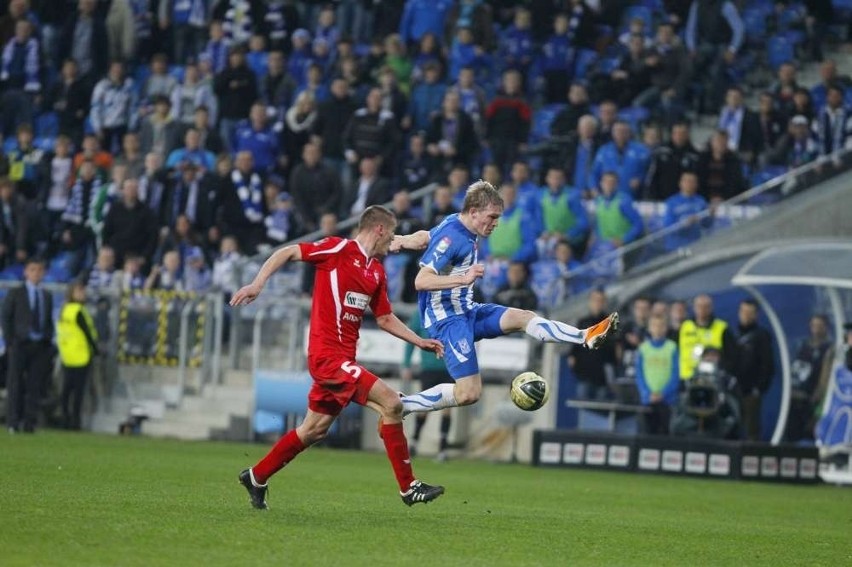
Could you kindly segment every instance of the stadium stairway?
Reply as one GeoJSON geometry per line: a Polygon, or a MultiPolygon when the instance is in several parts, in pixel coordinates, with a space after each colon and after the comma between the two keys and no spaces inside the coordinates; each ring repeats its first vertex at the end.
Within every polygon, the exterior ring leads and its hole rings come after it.
{"type": "Polygon", "coordinates": [[[250,438],[250,416],[254,404],[250,373],[246,371],[225,371],[222,385],[206,385],[202,390],[190,387],[181,399],[177,394],[177,370],[170,368],[151,368],[141,373],[138,368],[124,367],[118,370],[121,375],[132,377],[133,382],[128,390],[128,383],[117,384],[117,393],[92,415],[90,426],[91,431],[114,434],[120,431],[121,425],[131,420],[131,416],[141,414],[147,416],[141,423],[141,434],[150,436],[191,440],[246,440],[250,438]]]}

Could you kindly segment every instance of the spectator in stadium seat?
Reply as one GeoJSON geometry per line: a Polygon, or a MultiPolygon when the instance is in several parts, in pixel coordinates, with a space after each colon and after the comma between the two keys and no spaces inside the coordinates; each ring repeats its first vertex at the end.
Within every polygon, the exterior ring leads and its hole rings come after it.
{"type": "Polygon", "coordinates": [[[491,76],[491,66],[493,62],[490,53],[486,52],[482,46],[475,44],[472,32],[469,27],[459,27],[455,39],[452,43],[448,57],[449,70],[448,72],[450,81],[457,81],[460,77],[463,68],[470,68],[478,81],[482,82],[491,76]]]}
{"type": "Polygon", "coordinates": [[[298,28],[299,16],[296,4],[289,0],[268,0],[265,4],[264,18],[259,27],[264,33],[271,52],[276,51],[286,52],[290,45],[289,36],[298,28]]]}
{"type": "Polygon", "coordinates": [[[124,180],[121,189],[121,196],[119,200],[112,204],[104,220],[102,235],[103,242],[114,249],[117,263],[123,263],[124,257],[128,254],[137,254],[146,258],[152,257],[157,245],[157,229],[156,220],[152,212],[138,200],[138,187],[139,183],[137,179],[130,178],[124,180]]]}
{"type": "Polygon", "coordinates": [[[0,177],[0,265],[4,268],[16,263],[21,263],[27,259],[30,236],[30,220],[27,210],[26,200],[16,192],[15,183],[6,177],[0,177]]]}
{"type": "Polygon", "coordinates": [[[263,176],[268,175],[280,168],[286,167],[286,154],[280,151],[279,142],[279,136],[267,122],[267,110],[264,104],[256,101],[251,107],[248,120],[241,121],[237,124],[232,142],[233,153],[248,152],[252,154],[256,172],[263,176]]]}
{"type": "Polygon", "coordinates": [[[358,215],[369,206],[383,204],[390,198],[391,190],[388,181],[379,175],[377,160],[372,157],[363,157],[359,166],[360,175],[350,187],[344,189],[341,207],[341,217],[346,218],[352,215],[358,215]]]}
{"type": "Polygon", "coordinates": [[[504,72],[502,78],[502,89],[488,106],[485,112],[486,126],[486,139],[491,152],[493,161],[505,168],[507,164],[514,163],[517,157],[526,147],[531,125],[532,111],[522,94],[521,75],[517,70],[511,69],[504,72]]]}
{"type": "Polygon", "coordinates": [[[307,93],[311,95],[315,102],[319,103],[323,102],[329,98],[329,92],[328,87],[324,79],[324,74],[321,65],[315,62],[311,62],[306,69],[306,79],[304,84],[298,86],[295,92],[297,97],[303,93],[307,93]]]}
{"type": "Polygon", "coordinates": [[[176,222],[181,216],[186,216],[194,230],[202,234],[206,233],[214,224],[215,218],[215,203],[216,195],[211,193],[209,184],[204,183],[206,169],[199,167],[197,163],[190,161],[185,161],[180,163],[174,176],[168,186],[167,192],[161,204],[161,212],[159,216],[161,220],[161,226],[174,227],[176,222]]]}
{"type": "Polygon", "coordinates": [[[484,114],[487,104],[485,92],[482,87],[476,84],[475,80],[474,69],[468,66],[460,68],[457,82],[448,89],[459,93],[461,109],[470,116],[474,123],[474,127],[477,134],[481,140],[484,132],[484,114]]]}
{"type": "Polygon", "coordinates": [[[666,249],[671,251],[690,245],[701,238],[702,229],[708,228],[712,221],[712,216],[700,217],[709,208],[706,200],[698,194],[699,181],[697,175],[693,172],[688,171],[681,174],[680,185],[680,192],[666,199],[665,204],[664,226],[667,230],[676,225],[686,225],[666,235],[666,249]]]}
{"type": "Polygon", "coordinates": [[[212,271],[208,266],[203,251],[198,247],[193,247],[187,253],[182,275],[184,291],[202,293],[208,290],[212,284],[212,271]]]}
{"type": "Polygon", "coordinates": [[[425,137],[421,132],[410,135],[408,149],[401,164],[401,169],[398,176],[403,187],[415,189],[425,186],[435,174],[433,163],[431,158],[427,153],[426,148],[425,137]]]}
{"type": "Polygon", "coordinates": [[[237,237],[241,249],[250,254],[254,254],[259,244],[263,242],[265,233],[264,216],[263,188],[260,176],[254,172],[254,166],[252,154],[246,150],[237,154],[234,164],[235,168],[230,173],[229,182],[222,190],[220,205],[221,216],[220,234],[232,234],[237,237]]]}
{"type": "MultiPolygon", "coordinates": [[[[191,127],[195,129],[198,133],[199,137],[199,146],[205,150],[217,155],[225,149],[223,141],[210,118],[210,110],[205,106],[200,106],[195,109],[193,117],[194,121],[191,127]]],[[[185,126],[179,134],[181,140],[185,140],[186,132],[191,126],[185,126]]]]}
{"type": "Polygon", "coordinates": [[[643,221],[635,207],[630,194],[618,190],[618,175],[613,172],[604,172],[600,179],[599,194],[595,202],[595,237],[609,242],[616,247],[620,247],[637,239],[643,234],[643,221]]]}
{"type": "Polygon", "coordinates": [[[631,127],[625,122],[619,120],[614,125],[612,131],[612,141],[602,146],[596,153],[589,179],[588,186],[600,190],[601,178],[604,172],[614,172],[619,180],[618,191],[631,197],[640,196],[650,160],[650,151],[642,144],[631,139],[632,135],[631,127]]]}
{"type": "Polygon", "coordinates": [[[185,66],[184,71],[183,81],[172,90],[170,97],[172,108],[172,116],[183,128],[195,124],[195,115],[196,109],[202,106],[208,109],[209,126],[215,124],[217,118],[216,113],[218,103],[210,84],[201,81],[198,66],[194,61],[190,60],[185,66]]]}
{"type": "Polygon", "coordinates": [[[313,134],[319,137],[322,141],[322,148],[326,164],[334,170],[346,187],[351,179],[351,173],[344,156],[344,142],[341,135],[356,109],[356,104],[349,91],[347,83],[343,78],[337,77],[331,83],[329,99],[319,105],[316,119],[313,124],[313,134]]]}
{"type": "MultiPolygon", "coordinates": [[[[413,214],[411,196],[407,190],[403,189],[394,194],[392,198],[391,209],[397,220],[397,231],[401,234],[410,234],[426,228],[421,219],[413,214]]],[[[402,291],[400,299],[406,303],[418,303],[418,292],[414,285],[415,278],[420,268],[418,260],[422,253],[402,250],[400,254],[408,259],[404,269],[402,291]]]]}
{"type": "Polygon", "coordinates": [[[220,0],[213,8],[212,17],[222,22],[222,26],[226,36],[233,44],[246,43],[250,38],[252,33],[261,26],[264,19],[264,6],[260,0],[220,0]]]}
{"type": "Polygon", "coordinates": [[[237,240],[232,236],[224,236],[221,241],[219,253],[216,257],[213,263],[212,274],[212,285],[224,292],[228,299],[240,286],[237,276],[238,272],[237,269],[239,264],[243,257],[240,253],[237,240]]]}
{"type": "Polygon", "coordinates": [[[717,130],[711,136],[708,148],[700,154],[697,171],[701,186],[698,192],[710,202],[726,200],[744,191],[747,187],[747,183],[744,177],[742,160],[728,148],[728,133],[724,130],[717,130]]]}
{"type": "Polygon", "coordinates": [[[110,245],[103,244],[99,249],[95,264],[89,272],[86,278],[87,286],[90,290],[99,295],[102,291],[117,287],[119,282],[116,277],[116,263],[115,252],[110,245]]]}
{"type": "Polygon", "coordinates": [[[688,318],[688,308],[686,302],[681,300],[677,300],[672,302],[669,306],[668,317],[669,338],[679,344],[679,334],[680,328],[685,320],[688,318]]]}
{"type": "Polygon", "coordinates": [[[536,241],[542,229],[541,217],[536,218],[517,200],[517,190],[515,186],[505,182],[500,189],[500,194],[503,199],[504,205],[503,211],[497,226],[488,238],[480,243],[481,257],[496,260],[528,264],[536,259],[536,241]]]}
{"type": "Polygon", "coordinates": [[[167,176],[167,172],[162,168],[162,159],[160,155],[155,153],[150,153],[145,156],[144,169],[142,175],[138,177],[139,183],[139,198],[154,214],[159,223],[161,219],[161,207],[167,191],[169,181],[167,176]]]}
{"type": "Polygon", "coordinates": [[[75,275],[88,266],[94,258],[95,236],[94,230],[96,203],[100,182],[96,176],[95,164],[88,160],[83,162],[71,191],[68,205],[61,218],[62,222],[61,240],[63,248],[71,253],[73,257],[70,269],[71,273],[75,275]]]}
{"type": "Polygon", "coordinates": [[[219,132],[224,144],[229,149],[238,122],[248,118],[252,104],[257,100],[258,96],[256,77],[246,64],[244,48],[238,45],[230,48],[228,56],[228,64],[226,68],[216,75],[213,88],[219,102],[219,132]]]}
{"type": "Polygon", "coordinates": [[[434,193],[432,207],[429,213],[427,224],[431,227],[437,226],[449,215],[459,212],[457,208],[453,205],[452,193],[449,187],[445,186],[439,186],[434,193]]]}
{"type": "Polygon", "coordinates": [[[173,75],[169,73],[168,60],[164,53],[157,53],[152,58],[150,64],[150,75],[146,78],[141,90],[141,106],[146,114],[150,110],[158,97],[165,97],[170,101],[172,93],[178,84],[176,79],[173,75]]]}
{"type": "Polygon", "coordinates": [[[608,97],[612,98],[622,107],[630,106],[637,97],[651,87],[651,70],[647,63],[649,55],[645,47],[645,37],[641,35],[632,35],[629,40],[628,52],[621,60],[619,66],[610,73],[608,97]]]}
{"type": "Polygon", "coordinates": [[[76,145],[82,140],[85,120],[89,113],[89,108],[91,100],[90,88],[80,77],[77,63],[72,59],[66,59],[62,65],[59,78],[50,89],[47,96],[47,106],[58,114],[59,132],[68,135],[76,145]]]}
{"type": "Polygon", "coordinates": [[[797,347],[792,364],[792,385],[789,412],[783,440],[793,443],[803,440],[813,440],[817,411],[823,402],[834,360],[833,342],[829,334],[829,323],[825,315],[813,315],[809,322],[809,336],[802,340],[797,347]]]}
{"type": "Polygon", "coordinates": [[[16,133],[16,144],[6,155],[10,168],[9,177],[17,186],[17,191],[29,201],[35,200],[39,197],[38,192],[42,185],[44,171],[40,168],[46,151],[33,145],[34,138],[32,125],[25,123],[18,126],[16,133]]]}
{"type": "MultiPolygon", "coordinates": [[[[439,78],[443,78],[443,73],[446,68],[446,61],[442,50],[442,46],[438,39],[433,34],[425,34],[418,43],[413,52],[412,61],[411,81],[413,85],[421,83],[425,80],[425,73],[426,67],[433,64],[437,64],[440,70],[439,74],[439,78]]],[[[451,41],[447,41],[445,45],[451,45],[451,41]]]]}
{"type": "Polygon", "coordinates": [[[760,94],[759,98],[758,119],[759,120],[763,150],[770,151],[787,130],[787,119],[784,113],[778,110],[775,106],[773,96],[769,93],[765,92],[760,94]]]}
{"type": "Polygon", "coordinates": [[[198,233],[194,230],[188,216],[181,214],[168,226],[161,226],[160,232],[159,244],[153,258],[154,263],[160,263],[166,252],[173,250],[177,251],[180,257],[182,263],[184,263],[189,252],[193,248],[200,246],[201,242],[198,233]]]}
{"type": "Polygon", "coordinates": [[[747,163],[752,163],[764,148],[759,116],[744,106],[742,90],[735,86],[729,88],[726,95],[726,102],[720,112],[718,128],[727,132],[727,145],[730,150],[737,153],[742,160],[747,163]]]}
{"type": "Polygon", "coordinates": [[[653,152],[647,178],[647,182],[643,196],[645,200],[662,201],[677,193],[681,176],[686,171],[696,171],[699,159],[699,152],[693,145],[690,138],[689,124],[683,122],[678,122],[671,126],[670,138],[668,142],[657,147],[653,152]]]}
{"type": "Polygon", "coordinates": [[[735,331],[737,343],[737,362],[734,372],[741,389],[741,405],[746,439],[753,441],[760,441],[761,404],[762,398],[769,389],[774,373],[774,358],[771,334],[758,324],[759,305],[753,299],[746,299],[740,302],[738,313],[738,324],[735,331]]]}
{"type": "MultiPolygon", "coordinates": [[[[613,341],[607,341],[600,348],[593,350],[587,349],[580,345],[573,345],[568,356],[568,363],[577,381],[575,398],[583,400],[605,401],[610,397],[609,384],[615,380],[615,347],[613,341]]],[[[588,315],[577,322],[578,326],[592,325],[606,315],[607,300],[606,296],[602,290],[596,289],[590,292],[588,299],[588,315]]]]}
{"type": "Polygon", "coordinates": [[[249,67],[256,76],[260,77],[264,75],[268,66],[268,52],[266,49],[266,41],[265,36],[258,32],[252,34],[248,44],[248,52],[246,56],[247,63],[249,67]]]}
{"type": "Polygon", "coordinates": [[[175,170],[181,167],[185,163],[193,163],[202,173],[213,170],[215,166],[215,158],[212,152],[205,149],[201,146],[201,139],[198,130],[193,127],[190,127],[185,130],[183,137],[183,146],[173,150],[168,154],[168,158],[166,162],[166,167],[171,170],[175,170]]]}
{"type": "Polygon", "coordinates": [[[59,227],[60,219],[67,206],[73,174],[73,160],[70,153],[71,149],[71,140],[66,136],[60,135],[54,143],[53,150],[45,154],[40,165],[42,170],[41,181],[41,186],[38,191],[39,195],[39,206],[43,211],[43,216],[48,238],[53,239],[59,227]]]}
{"type": "Polygon", "coordinates": [[[713,300],[709,295],[701,294],[693,299],[693,318],[684,320],[680,327],[678,345],[680,356],[680,362],[679,367],[681,380],[690,380],[695,373],[703,349],[715,349],[721,353],[720,365],[722,369],[731,374],[737,369],[737,340],[729,326],[725,321],[716,317],[713,311],[713,300]]]}
{"type": "Polygon", "coordinates": [[[786,116],[790,118],[797,115],[802,115],[808,118],[809,122],[812,122],[816,115],[810,93],[807,89],[800,88],[795,91],[793,98],[792,106],[788,108],[786,116]]]}
{"type": "MultiPolygon", "coordinates": [[[[380,74],[379,80],[387,99],[391,84],[399,89],[404,99],[410,92],[410,78],[412,70],[412,64],[407,55],[405,45],[397,34],[389,34],[384,40],[385,59],[380,74]],[[389,69],[393,77],[393,82],[388,78],[383,78],[389,69]]],[[[401,109],[396,103],[390,105],[386,102],[383,106],[392,110],[399,120],[404,116],[404,104],[401,109]]]]}
{"type": "Polygon", "coordinates": [[[115,158],[114,163],[126,167],[129,177],[139,177],[144,170],[144,155],[141,151],[139,137],[137,133],[133,132],[129,132],[122,138],[122,152],[115,158]]]}
{"type": "MultiPolygon", "coordinates": [[[[313,264],[305,262],[302,266],[301,290],[302,296],[306,298],[312,296],[316,268],[313,264]]],[[[326,213],[320,217],[319,230],[321,234],[320,238],[332,236],[339,236],[341,235],[337,228],[338,218],[334,213],[326,213]]]]}
{"type": "Polygon", "coordinates": [[[61,33],[59,43],[59,53],[65,54],[77,62],[81,79],[92,85],[106,73],[109,53],[107,32],[104,22],[95,15],[96,0],[80,0],[76,11],[67,18],[61,33]]]}
{"type": "Polygon", "coordinates": [[[820,65],[819,69],[820,79],[820,83],[811,88],[810,93],[813,103],[819,110],[826,104],[828,93],[828,89],[833,85],[840,85],[844,90],[849,89],[852,84],[852,80],[847,76],[839,74],[836,61],[829,59],[825,59],[820,65]]]}
{"type": "Polygon", "coordinates": [[[281,109],[287,108],[292,100],[297,88],[297,84],[289,74],[285,72],[286,59],[284,53],[279,50],[274,50],[269,53],[266,72],[259,78],[259,91],[260,99],[269,107],[281,112],[281,109]]]}
{"type": "Polygon", "coordinates": [[[404,43],[418,43],[424,34],[429,33],[441,38],[448,14],[454,3],[448,0],[407,0],[403,12],[399,27],[399,35],[404,43]]]}
{"type": "Polygon", "coordinates": [[[454,163],[462,163],[470,167],[479,149],[479,144],[472,119],[460,108],[460,100],[458,94],[452,90],[445,94],[440,112],[432,117],[426,137],[426,150],[431,157],[436,171],[448,173],[454,163]]]}
{"type": "Polygon", "coordinates": [[[615,124],[619,121],[618,114],[618,106],[611,100],[605,100],[600,103],[598,110],[598,145],[602,146],[612,141],[612,131],[615,124]]]}
{"type": "Polygon", "coordinates": [[[777,72],[777,79],[770,85],[769,90],[773,97],[777,107],[785,111],[789,111],[789,108],[792,104],[794,93],[800,88],[796,78],[796,67],[791,61],[780,65],[777,72]]]}
{"type": "Polygon", "coordinates": [[[440,63],[436,62],[430,62],[424,65],[424,79],[414,86],[412,90],[406,117],[403,124],[417,132],[425,130],[430,126],[432,117],[440,111],[447,89],[446,85],[441,82],[440,63]]]}
{"type": "Polygon", "coordinates": [[[592,189],[589,185],[593,163],[599,147],[597,134],[598,122],[594,116],[589,114],[582,116],[579,120],[576,131],[576,136],[571,136],[566,146],[565,153],[566,175],[574,187],[579,190],[585,195],[592,189]]]}
{"type": "Polygon", "coordinates": [[[290,193],[282,190],[281,182],[274,179],[266,180],[264,187],[265,209],[267,213],[263,221],[266,227],[266,243],[272,246],[277,246],[289,241],[302,231],[295,214],[292,197],[290,193]]]}
{"type": "Polygon", "coordinates": [[[452,201],[454,207],[460,211],[463,207],[463,203],[466,191],[470,183],[470,172],[468,167],[463,164],[455,164],[447,177],[447,184],[453,196],[452,201]]]}
{"type": "Polygon", "coordinates": [[[683,114],[683,103],[692,73],[692,63],[686,50],[676,35],[673,25],[669,22],[662,22],[658,25],[655,45],[650,49],[645,61],[650,74],[651,86],[633,100],[633,105],[648,108],[651,112],[652,116],[656,116],[667,124],[671,124],[683,114]]]}
{"type": "Polygon", "coordinates": [[[33,35],[33,25],[28,19],[20,19],[15,24],[15,35],[2,47],[2,59],[0,59],[0,92],[2,92],[2,125],[5,132],[9,132],[15,125],[32,121],[34,111],[40,106],[39,102],[43,94],[42,85],[42,64],[40,47],[38,37],[33,35]]]}
{"type": "Polygon", "coordinates": [[[343,132],[344,154],[351,167],[356,168],[363,158],[376,158],[381,175],[389,175],[393,173],[393,161],[399,141],[400,136],[393,113],[387,110],[382,109],[382,91],[378,88],[372,88],[367,96],[365,106],[357,110],[350,119],[343,132]]]}
{"type": "Polygon", "coordinates": [[[852,147],[852,113],[845,107],[843,89],[836,85],[831,85],[827,91],[826,104],[814,120],[812,127],[813,133],[817,143],[817,149],[822,157],[852,147]]]}
{"type": "Polygon", "coordinates": [[[182,269],[181,258],[177,251],[172,250],[165,253],[161,264],[153,266],[147,279],[145,280],[144,289],[148,291],[185,291],[184,284],[180,274],[182,269]]]}
{"type": "Polygon", "coordinates": [[[568,35],[569,21],[567,14],[558,13],[553,21],[553,32],[541,48],[540,64],[543,75],[545,100],[549,105],[562,102],[567,91],[572,77],[575,60],[575,50],[568,35]]]}
{"type": "Polygon", "coordinates": [[[590,225],[587,213],[582,201],[582,194],[580,190],[566,185],[564,171],[556,167],[550,167],[546,173],[545,186],[540,189],[538,197],[542,214],[543,230],[541,238],[544,242],[544,249],[550,254],[558,243],[567,240],[570,244],[576,256],[582,257],[589,234],[590,225]]]}
{"type": "Polygon", "coordinates": [[[787,131],[764,156],[764,163],[769,165],[784,166],[795,168],[815,160],[818,156],[818,149],[815,141],[811,136],[808,119],[798,114],[791,119],[787,131]]]}
{"type": "Polygon", "coordinates": [[[567,90],[567,98],[568,102],[567,106],[556,115],[550,127],[550,133],[552,137],[561,138],[565,138],[573,134],[575,130],[579,131],[579,121],[582,116],[587,115],[591,113],[588,94],[586,87],[582,82],[575,81],[571,83],[567,90]]]}
{"type": "Polygon", "coordinates": [[[394,116],[394,120],[398,129],[402,129],[405,116],[407,114],[408,104],[407,94],[399,83],[396,71],[387,65],[383,65],[379,70],[378,79],[378,87],[381,92],[381,107],[392,112],[394,116]]]}
{"type": "Polygon", "coordinates": [[[125,292],[143,289],[146,279],[142,271],[143,266],[146,264],[146,260],[140,256],[132,255],[128,255],[125,259],[122,269],[115,277],[118,278],[120,289],[125,292]]]}
{"type": "Polygon", "coordinates": [[[110,64],[108,76],[97,83],[93,91],[90,114],[91,125],[103,148],[110,153],[119,153],[123,135],[129,130],[136,130],[139,116],[138,109],[138,100],[133,79],[125,75],[125,68],[123,63],[119,61],[114,61],[110,64]]]}
{"type": "Polygon", "coordinates": [[[473,37],[473,42],[487,50],[493,49],[495,45],[493,15],[493,9],[488,3],[481,0],[461,0],[458,2],[454,2],[446,17],[444,30],[443,39],[444,45],[451,45],[460,27],[469,27],[473,37]]]}
{"type": "Polygon", "coordinates": [[[175,143],[181,127],[173,118],[171,114],[171,101],[163,95],[157,95],[153,100],[153,112],[142,120],[140,135],[140,149],[143,154],[154,152],[168,156],[174,148],[175,143]]]}
{"type": "Polygon", "coordinates": [[[696,77],[704,84],[708,98],[705,108],[715,108],[720,105],[723,91],[727,85],[726,69],[733,64],[744,41],[744,27],[737,5],[730,0],[694,0],[691,5],[685,29],[685,39],[686,45],[695,62],[694,71],[696,77]]]}
{"type": "Polygon", "coordinates": [[[537,297],[529,285],[529,276],[526,264],[519,262],[510,262],[507,272],[507,282],[497,292],[495,296],[495,301],[502,305],[519,309],[534,310],[538,309],[538,301],[537,297]]]}
{"type": "Polygon", "coordinates": [[[171,40],[173,47],[173,57],[175,61],[181,63],[194,56],[204,48],[204,37],[208,23],[208,18],[215,2],[211,0],[162,0],[159,4],[158,17],[161,27],[164,22],[171,32],[171,40]]]}
{"type": "Polygon", "coordinates": [[[335,171],[323,164],[321,150],[319,144],[309,143],[304,146],[302,153],[302,162],[292,169],[289,180],[289,191],[293,198],[293,203],[299,223],[306,232],[312,232],[318,229],[321,216],[329,212],[336,213],[339,209],[342,196],[342,189],[340,180],[335,171]]]}
{"type": "Polygon", "coordinates": [[[679,374],[679,356],[677,344],[667,337],[667,327],[665,317],[658,315],[649,318],[648,330],[650,335],[638,347],[635,362],[635,374],[642,404],[649,407],[650,413],[644,415],[644,433],[655,435],[667,435],[669,427],[670,407],[677,403],[678,391],[680,385],[679,374]]]}

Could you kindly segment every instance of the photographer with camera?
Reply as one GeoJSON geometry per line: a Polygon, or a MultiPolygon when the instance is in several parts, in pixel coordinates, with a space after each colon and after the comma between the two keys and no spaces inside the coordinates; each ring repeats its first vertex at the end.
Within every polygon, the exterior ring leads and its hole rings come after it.
{"type": "Polygon", "coordinates": [[[739,388],[735,378],[722,368],[722,352],[715,348],[703,348],[695,367],[692,377],[685,382],[684,389],[674,409],[670,425],[671,435],[733,440],[740,437],[741,416],[740,405],[737,395],[739,388]]]}

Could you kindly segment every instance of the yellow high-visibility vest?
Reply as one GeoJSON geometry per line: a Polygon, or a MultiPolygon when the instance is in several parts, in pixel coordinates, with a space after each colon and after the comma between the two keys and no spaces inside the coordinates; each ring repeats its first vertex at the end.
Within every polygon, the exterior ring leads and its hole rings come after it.
{"type": "Polygon", "coordinates": [[[97,342],[97,333],[90,315],[82,304],[75,302],[68,302],[63,307],[56,327],[57,335],[57,343],[61,361],[64,366],[71,367],[83,367],[90,363],[92,356],[92,350],[86,338],[84,331],[79,325],[77,319],[78,314],[82,313],[86,325],[93,339],[97,342]]]}
{"type": "Polygon", "coordinates": [[[699,361],[700,354],[696,347],[713,348],[722,350],[724,333],[728,326],[726,322],[718,318],[713,320],[708,327],[700,327],[691,319],[682,323],[679,333],[680,379],[685,380],[692,378],[699,361]]]}

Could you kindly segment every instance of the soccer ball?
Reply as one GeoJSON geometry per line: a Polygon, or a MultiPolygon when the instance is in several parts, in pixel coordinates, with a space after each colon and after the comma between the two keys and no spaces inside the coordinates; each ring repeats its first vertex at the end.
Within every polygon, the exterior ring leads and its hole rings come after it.
{"type": "Polygon", "coordinates": [[[513,379],[511,384],[510,395],[512,402],[519,408],[525,411],[534,411],[540,409],[548,401],[549,393],[546,380],[534,372],[524,372],[513,379]]]}

